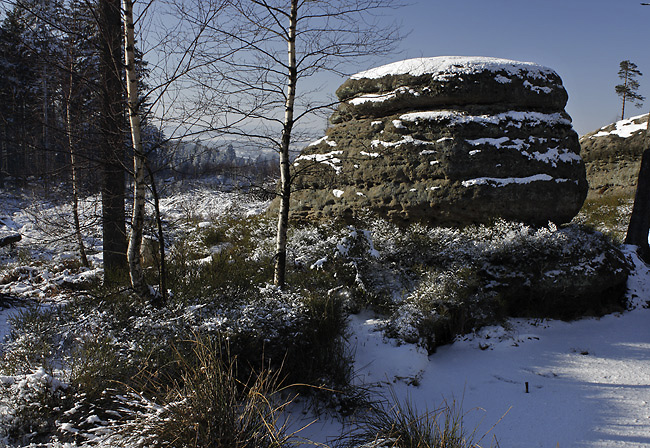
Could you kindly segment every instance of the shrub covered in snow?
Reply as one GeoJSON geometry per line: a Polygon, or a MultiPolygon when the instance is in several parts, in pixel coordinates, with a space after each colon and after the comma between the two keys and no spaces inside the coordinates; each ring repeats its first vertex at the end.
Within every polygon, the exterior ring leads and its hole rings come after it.
{"type": "Polygon", "coordinates": [[[389,326],[390,332],[410,341],[419,340],[431,350],[436,346],[450,341],[456,334],[469,331],[475,326],[507,316],[523,316],[569,318],[604,313],[624,308],[623,297],[629,267],[621,251],[601,234],[579,226],[569,226],[559,229],[554,226],[535,228],[517,223],[498,221],[492,225],[471,226],[464,229],[431,228],[415,225],[405,231],[382,222],[375,222],[372,227],[384,267],[401,279],[405,292],[398,295],[394,305],[394,313],[389,326]]]}
{"type": "Polygon", "coordinates": [[[31,372],[15,376],[0,376],[0,444],[4,444],[9,440],[24,442],[28,442],[43,434],[51,432],[55,427],[53,416],[57,407],[65,397],[68,386],[47,372],[41,367],[31,372]]]}
{"type": "Polygon", "coordinates": [[[193,303],[176,303],[160,310],[127,295],[116,294],[97,301],[97,297],[81,296],[66,304],[33,310],[15,316],[13,335],[4,347],[2,365],[3,382],[12,385],[41,367],[57,365],[63,369],[50,382],[57,385],[66,380],[68,400],[60,400],[46,408],[39,404],[47,395],[25,395],[24,388],[4,387],[0,405],[16,410],[20,417],[0,419],[0,429],[16,443],[16,435],[29,439],[29,428],[34,427],[34,432],[65,441],[94,440],[109,427],[115,427],[124,418],[122,397],[135,391],[143,394],[143,399],[158,402],[172,384],[179,393],[188,393],[182,379],[184,368],[179,361],[193,362],[197,336],[212,344],[228,356],[219,362],[233,367],[233,381],[245,383],[259,372],[268,370],[286,383],[304,383],[334,387],[345,386],[350,373],[341,338],[344,327],[344,318],[339,301],[328,297],[311,296],[304,291],[283,292],[270,285],[247,290],[225,287],[220,294],[194,299],[193,303]],[[33,418],[25,412],[37,407],[39,411],[33,418]]]}

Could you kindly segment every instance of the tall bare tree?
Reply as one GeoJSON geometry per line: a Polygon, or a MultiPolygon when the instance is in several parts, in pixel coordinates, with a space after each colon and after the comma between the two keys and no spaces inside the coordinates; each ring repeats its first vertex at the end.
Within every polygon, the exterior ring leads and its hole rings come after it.
{"type": "MultiPolygon", "coordinates": [[[[127,252],[127,257],[131,286],[138,295],[144,298],[153,299],[159,304],[165,300],[165,269],[163,232],[159,210],[158,193],[155,186],[154,174],[148,161],[150,151],[155,150],[156,145],[145,145],[146,124],[144,117],[161,119],[161,125],[171,129],[172,120],[167,121],[165,116],[177,103],[179,97],[175,96],[182,90],[183,79],[196,68],[194,53],[203,30],[199,29],[195,34],[182,32],[175,20],[168,19],[173,25],[171,29],[166,28],[160,33],[148,33],[154,25],[142,23],[158,15],[153,12],[153,0],[139,4],[140,11],[136,20],[133,0],[122,0],[124,42],[124,61],[126,85],[126,112],[128,117],[133,156],[133,205],[127,252]],[[158,226],[158,236],[160,247],[160,295],[152,296],[145,278],[140,256],[144,232],[146,196],[148,186],[146,179],[147,173],[150,180],[158,226]],[[138,68],[136,54],[136,21],[140,23],[138,35],[147,35],[139,44],[147,47],[151,52],[159,55],[153,66],[152,85],[143,86],[138,68]],[[181,43],[171,50],[170,42],[181,43]],[[170,39],[171,35],[180,39],[170,39]]],[[[216,15],[226,1],[218,0],[213,3],[214,9],[201,8],[208,17],[216,15]]],[[[171,132],[178,138],[177,131],[171,132]]],[[[156,11],[159,15],[165,11],[156,11]]]]}
{"type": "Polygon", "coordinates": [[[127,262],[126,257],[127,247],[125,217],[125,178],[124,163],[125,151],[121,123],[124,109],[121,58],[121,17],[119,0],[100,0],[98,4],[98,26],[101,46],[100,55],[101,88],[102,92],[101,125],[103,136],[101,146],[102,198],[103,260],[106,280],[121,275],[127,271],[127,262]]]}
{"type": "Polygon", "coordinates": [[[136,71],[135,40],[133,13],[133,0],[122,0],[123,7],[124,49],[126,76],[127,106],[131,135],[133,155],[134,194],[131,227],[127,256],[131,284],[136,293],[142,297],[150,296],[148,285],[146,283],[140,257],[143,236],[145,212],[146,188],[145,176],[146,172],[146,156],[142,143],[140,115],[140,107],[138,95],[138,76],[136,71]]]}
{"type": "Polygon", "coordinates": [[[392,52],[399,38],[399,27],[380,15],[402,5],[398,0],[232,0],[227,12],[208,22],[202,20],[199,6],[211,2],[196,0],[197,6],[193,9],[185,0],[179,10],[188,21],[208,30],[211,40],[205,42],[205,55],[217,60],[217,65],[206,62],[205,76],[197,79],[204,90],[201,99],[204,115],[218,121],[207,121],[207,127],[246,139],[262,148],[272,148],[280,153],[279,207],[274,268],[274,283],[283,288],[286,281],[287,240],[292,180],[290,158],[292,149],[305,142],[309,127],[314,127],[316,117],[333,107],[336,101],[319,93],[319,83],[327,73],[346,76],[355,63],[392,52]],[[211,113],[210,107],[215,105],[219,108],[211,113]]]}

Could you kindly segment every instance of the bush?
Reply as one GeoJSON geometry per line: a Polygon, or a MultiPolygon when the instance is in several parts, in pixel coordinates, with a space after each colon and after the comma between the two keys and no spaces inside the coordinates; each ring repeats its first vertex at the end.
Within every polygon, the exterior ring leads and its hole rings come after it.
{"type": "Polygon", "coordinates": [[[124,405],[132,419],[125,424],[116,427],[114,433],[103,442],[109,446],[144,447],[172,446],[177,447],[211,447],[218,446],[238,448],[279,448],[289,445],[290,436],[286,434],[280,416],[289,401],[278,399],[278,377],[266,370],[250,377],[243,383],[239,378],[235,358],[221,352],[221,345],[204,338],[197,338],[192,343],[192,350],[189,356],[177,352],[177,365],[181,374],[160,384],[160,404],[140,394],[132,394],[124,399],[124,405]]]}
{"type": "Polygon", "coordinates": [[[456,335],[467,333],[484,325],[493,323],[497,320],[496,293],[486,291],[475,271],[466,267],[454,267],[441,272],[432,272],[424,276],[418,287],[398,305],[387,326],[388,334],[410,343],[417,343],[433,352],[437,346],[452,342],[456,335]]]}
{"type": "Polygon", "coordinates": [[[629,266],[621,251],[603,235],[584,227],[571,225],[558,229],[553,225],[537,228],[518,223],[498,221],[492,225],[470,226],[464,229],[448,228],[431,228],[415,224],[403,229],[381,220],[367,222],[377,255],[355,258],[357,270],[370,296],[386,298],[379,309],[391,315],[387,328],[389,334],[409,342],[418,342],[432,352],[438,345],[450,342],[455,336],[509,316],[571,319],[586,315],[600,315],[625,308],[624,297],[629,266]]]}
{"type": "Polygon", "coordinates": [[[401,404],[393,394],[391,403],[387,405],[377,405],[348,432],[337,444],[337,448],[480,448],[479,442],[488,435],[477,438],[476,429],[469,431],[465,428],[460,405],[454,402],[450,404],[445,402],[441,407],[433,411],[419,412],[409,400],[401,404]]]}
{"type": "MultiPolygon", "coordinates": [[[[225,378],[232,377],[237,384],[248,385],[256,391],[255,381],[272,376],[284,385],[292,383],[327,385],[325,389],[309,388],[303,390],[345,389],[350,373],[343,342],[345,319],[340,300],[320,294],[308,295],[303,291],[281,291],[274,287],[240,286],[228,284],[219,290],[219,294],[200,298],[186,304],[172,300],[166,308],[157,309],[129,293],[101,290],[102,296],[80,295],[66,304],[23,312],[14,321],[13,339],[6,345],[2,373],[11,373],[15,379],[43,365],[64,366],[67,385],[66,398],[53,406],[38,406],[42,431],[48,437],[67,442],[81,442],[111,431],[124,417],[122,410],[126,405],[122,398],[135,391],[146,391],[141,399],[156,403],[173,403],[164,387],[172,385],[177,394],[185,393],[188,403],[205,397],[190,395],[191,387],[203,387],[191,372],[203,370],[195,364],[206,356],[205,349],[197,349],[196,335],[202,335],[200,341],[209,341],[225,378]],[[267,372],[261,378],[259,372],[267,372]]],[[[20,435],[4,420],[0,429],[9,435],[20,435]]],[[[16,401],[14,389],[6,389],[6,402],[16,401]]],[[[37,427],[26,416],[20,426],[37,427]]],[[[196,414],[180,406],[174,412],[196,414]]]]}
{"type": "Polygon", "coordinates": [[[68,386],[41,367],[27,374],[8,377],[0,377],[0,435],[23,444],[38,441],[40,436],[51,433],[55,427],[55,417],[59,415],[60,407],[64,399],[68,386]]]}

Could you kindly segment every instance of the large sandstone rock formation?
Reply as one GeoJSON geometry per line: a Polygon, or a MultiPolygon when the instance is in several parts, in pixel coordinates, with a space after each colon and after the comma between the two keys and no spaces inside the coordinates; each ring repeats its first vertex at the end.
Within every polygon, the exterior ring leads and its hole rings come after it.
{"type": "Polygon", "coordinates": [[[612,195],[633,197],[635,193],[642,154],[647,144],[646,137],[648,114],[616,122],[579,138],[586,167],[587,177],[589,181],[589,196],[612,195]]]}
{"type": "Polygon", "coordinates": [[[559,77],[553,70],[534,64],[492,58],[441,57],[408,60],[360,73],[345,82],[337,91],[341,104],[330,120],[332,124],[324,137],[308,146],[294,162],[297,177],[292,212],[294,217],[305,219],[352,215],[364,210],[371,210],[396,222],[420,221],[435,224],[464,224],[489,221],[497,217],[537,224],[568,222],[579,211],[587,192],[584,165],[580,157],[578,138],[564,109],[568,97],[559,77]]]}

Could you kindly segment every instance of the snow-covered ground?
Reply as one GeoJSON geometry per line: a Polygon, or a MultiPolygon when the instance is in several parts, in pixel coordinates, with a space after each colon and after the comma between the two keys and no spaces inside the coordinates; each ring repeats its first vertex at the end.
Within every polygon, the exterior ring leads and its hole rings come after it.
{"type": "MultiPolygon", "coordinates": [[[[499,447],[650,447],[650,310],[646,308],[650,295],[650,269],[628,248],[627,253],[637,266],[627,285],[633,309],[623,313],[569,322],[549,320],[510,320],[506,326],[490,327],[441,348],[429,357],[424,350],[409,344],[398,346],[384,339],[376,329],[376,317],[364,312],[350,318],[351,343],[354,348],[357,382],[379,383],[378,391],[391,396],[390,390],[402,401],[410,400],[420,411],[434,410],[445,402],[461,403],[467,427],[471,431],[476,427],[479,437],[487,433],[481,444],[489,447],[496,437],[499,447]]],[[[305,437],[323,443],[339,434],[342,424],[321,418],[302,432],[305,437]]]]}
{"type": "Polygon", "coordinates": [[[591,136],[590,138],[604,137],[611,135],[615,135],[621,138],[628,138],[640,131],[646,130],[648,125],[647,121],[642,120],[648,114],[644,114],[615,122],[613,129],[608,131],[604,130],[610,125],[604,127],[597,133],[591,136]]]}
{"type": "MultiPolygon", "coordinates": [[[[464,337],[430,355],[421,348],[384,339],[377,327],[381,322],[367,311],[350,317],[350,346],[354,353],[357,383],[377,386],[369,390],[391,397],[391,392],[401,401],[409,400],[422,411],[435,409],[446,401],[461,403],[468,429],[478,427],[477,435],[487,434],[481,444],[488,447],[496,438],[499,447],[650,447],[650,310],[646,308],[650,297],[650,270],[628,247],[625,252],[637,267],[628,282],[631,309],[623,313],[569,322],[546,320],[511,320],[504,326],[484,328],[478,333],[464,337]]],[[[246,214],[264,209],[263,201],[242,206],[234,197],[195,190],[163,200],[163,207],[170,223],[196,222],[234,208],[244,207],[246,214]]],[[[341,434],[343,425],[339,420],[305,414],[294,405],[292,428],[313,422],[298,435],[326,444],[341,434]]],[[[2,214],[9,230],[22,232],[29,247],[34,248],[39,232],[18,208],[5,205],[2,214]]],[[[9,331],[7,317],[15,308],[0,308],[0,341],[9,331]]],[[[70,251],[69,243],[61,243],[51,252],[70,251]]],[[[59,209],[53,206],[46,214],[54,215],[59,209]]]]}

